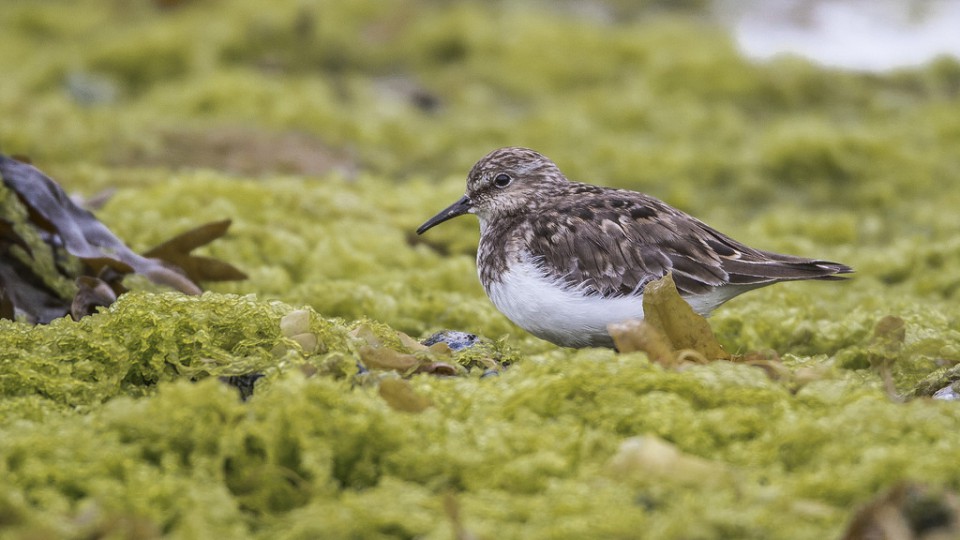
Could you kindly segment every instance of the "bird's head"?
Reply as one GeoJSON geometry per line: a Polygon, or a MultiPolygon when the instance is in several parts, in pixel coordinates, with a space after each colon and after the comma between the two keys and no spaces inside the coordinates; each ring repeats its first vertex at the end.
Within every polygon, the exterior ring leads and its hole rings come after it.
{"type": "Polygon", "coordinates": [[[468,174],[466,192],[462,198],[417,228],[418,235],[443,222],[463,214],[470,213],[478,215],[482,223],[519,213],[534,211],[553,186],[567,181],[556,165],[548,158],[533,150],[517,147],[504,147],[491,152],[475,164],[468,174]]]}

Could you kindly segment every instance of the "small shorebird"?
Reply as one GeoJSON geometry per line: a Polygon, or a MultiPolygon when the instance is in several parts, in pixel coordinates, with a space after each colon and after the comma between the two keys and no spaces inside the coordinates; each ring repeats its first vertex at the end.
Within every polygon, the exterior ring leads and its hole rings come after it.
{"type": "Polygon", "coordinates": [[[476,214],[480,221],[480,240],[477,258],[478,274],[489,299],[513,322],[538,337],[566,347],[614,346],[606,325],[643,317],[642,295],[646,284],[672,271],[678,291],[697,313],[706,315],[726,301],[746,291],[782,281],[814,279],[833,280],[853,270],[844,264],[773,253],[748,247],[655,198],[642,193],[569,181],[551,160],[531,149],[509,147],[495,150],[475,164],[468,175],[466,195],[416,229],[419,235],[440,223],[466,213],[476,214]]]}

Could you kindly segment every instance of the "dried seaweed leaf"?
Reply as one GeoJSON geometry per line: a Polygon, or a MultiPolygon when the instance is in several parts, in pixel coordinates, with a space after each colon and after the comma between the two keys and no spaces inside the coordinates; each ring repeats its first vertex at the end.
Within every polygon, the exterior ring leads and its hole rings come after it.
{"type": "Polygon", "coordinates": [[[66,298],[46,284],[43,279],[36,275],[30,267],[15,257],[5,255],[0,262],[0,281],[4,286],[5,293],[13,305],[15,313],[24,313],[29,321],[44,324],[66,315],[69,311],[72,298],[66,298]]]}
{"type": "Polygon", "coordinates": [[[361,324],[351,332],[351,336],[360,342],[357,350],[362,364],[369,370],[393,370],[405,377],[421,373],[439,376],[454,376],[463,374],[467,368],[450,361],[454,356],[450,348],[446,343],[435,343],[429,346],[423,345],[404,333],[386,329],[379,334],[371,325],[361,324]]]}
{"type": "Polygon", "coordinates": [[[14,304],[11,298],[7,294],[6,287],[1,285],[0,286],[0,318],[4,319],[13,320],[15,316],[14,304]]]}
{"type": "Polygon", "coordinates": [[[613,339],[618,351],[624,353],[639,351],[645,352],[650,360],[669,368],[675,367],[676,363],[671,343],[656,328],[642,320],[630,320],[608,326],[608,331],[613,339]]]}
{"type": "Polygon", "coordinates": [[[688,349],[699,353],[708,360],[730,359],[730,355],[722,347],[715,337],[706,319],[692,310],[689,304],[680,297],[671,274],[668,274],[661,279],[648,283],[644,289],[643,304],[645,321],[665,336],[674,351],[688,349]]]}
{"type": "Polygon", "coordinates": [[[426,345],[422,344],[408,335],[402,332],[397,332],[398,336],[402,345],[408,350],[412,352],[425,351],[429,348],[426,345]]]}
{"type": "Polygon", "coordinates": [[[442,357],[451,358],[453,355],[453,351],[447,343],[443,342],[438,342],[426,347],[427,354],[437,357],[442,357]]]}
{"type": "MultiPolygon", "coordinates": [[[[155,283],[166,285],[188,294],[200,294],[198,281],[245,279],[245,275],[231,265],[215,259],[190,255],[190,251],[222,236],[230,225],[229,221],[210,223],[177,236],[152,250],[158,258],[137,255],[90,213],[69,197],[56,182],[28,163],[0,155],[0,174],[4,183],[0,191],[3,203],[0,218],[0,283],[5,287],[3,299],[9,306],[0,301],[0,315],[22,316],[30,322],[46,323],[70,313],[75,318],[91,313],[97,305],[106,305],[128,290],[121,284],[124,276],[132,272],[140,273],[155,283]]],[[[310,349],[309,337],[301,336],[302,345],[310,349]]]]}
{"type": "Polygon", "coordinates": [[[230,219],[205,224],[180,234],[144,253],[145,257],[159,259],[175,265],[183,271],[189,279],[195,282],[208,281],[226,281],[247,279],[247,275],[235,267],[223,261],[208,257],[190,255],[191,251],[197,248],[208,244],[224,235],[232,224],[230,219]]]}
{"type": "MultiPolygon", "coordinates": [[[[780,358],[776,351],[769,350],[767,351],[757,351],[749,352],[741,356],[734,356],[731,360],[762,369],[771,380],[784,381],[795,381],[795,377],[793,372],[781,362],[780,358]]],[[[812,375],[809,369],[804,375],[808,376],[812,375]]]]}
{"type": "Polygon", "coordinates": [[[80,207],[89,210],[97,210],[103,208],[116,193],[116,188],[108,188],[90,196],[85,196],[78,194],[71,195],[71,199],[80,207]]]}
{"type": "Polygon", "coordinates": [[[894,353],[898,352],[905,340],[906,334],[906,323],[902,318],[890,315],[884,317],[875,325],[872,343],[872,345],[894,353]]]}
{"type": "Polygon", "coordinates": [[[402,373],[406,373],[416,367],[420,363],[416,356],[396,351],[387,347],[380,347],[362,346],[359,350],[362,363],[369,369],[392,370],[402,373]]]}
{"type": "Polygon", "coordinates": [[[875,326],[873,335],[867,349],[868,359],[872,367],[877,370],[883,380],[885,392],[892,401],[901,402],[905,399],[897,391],[893,379],[891,368],[899,357],[906,335],[906,322],[901,318],[889,315],[880,319],[875,326]]]}
{"type": "Polygon", "coordinates": [[[83,260],[97,272],[105,265],[121,272],[134,271],[144,275],[154,282],[170,286],[188,294],[200,294],[200,288],[184,276],[155,259],[149,259],[135,253],[89,212],[77,206],[57,183],[32,166],[0,155],[0,175],[6,185],[15,191],[28,210],[31,221],[41,229],[57,235],[68,253],[83,260]]]}
{"type": "Polygon", "coordinates": [[[936,489],[919,484],[905,483],[893,487],[856,512],[842,537],[843,540],[879,539],[888,540],[930,540],[960,537],[960,497],[952,491],[936,489]]]}
{"type": "Polygon", "coordinates": [[[455,365],[444,362],[428,362],[419,365],[415,371],[415,373],[421,373],[439,376],[455,376],[459,373],[455,365]]]}
{"type": "Polygon", "coordinates": [[[611,457],[608,466],[609,473],[619,478],[627,478],[646,482],[669,477],[671,481],[692,485],[704,485],[724,479],[730,473],[722,464],[705,459],[701,457],[685,453],[669,442],[654,435],[644,435],[627,438],[620,445],[615,455],[611,457]]]}
{"type": "Polygon", "coordinates": [[[93,314],[98,306],[109,306],[115,301],[117,297],[110,285],[98,278],[87,276],[81,276],[75,281],[78,287],[78,291],[71,305],[70,314],[74,320],[79,320],[84,316],[93,314]]]}
{"type": "Polygon", "coordinates": [[[716,339],[707,321],[693,310],[679,295],[671,275],[669,274],[661,279],[647,284],[643,295],[644,321],[635,320],[609,325],[608,330],[619,352],[643,351],[653,361],[671,369],[684,362],[702,363],[712,360],[731,358],[716,339]]]}
{"type": "Polygon", "coordinates": [[[432,406],[431,399],[416,393],[408,381],[400,379],[383,379],[379,385],[379,394],[393,409],[404,412],[419,413],[432,406]]]}

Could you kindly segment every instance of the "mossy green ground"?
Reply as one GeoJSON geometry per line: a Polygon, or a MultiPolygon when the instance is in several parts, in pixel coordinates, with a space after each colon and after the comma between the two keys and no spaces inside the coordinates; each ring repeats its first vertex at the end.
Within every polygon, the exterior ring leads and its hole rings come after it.
{"type": "Polygon", "coordinates": [[[460,527],[479,538],[836,538],[857,507],[901,480],[960,490],[960,411],[955,404],[923,398],[897,404],[885,392],[875,365],[890,362],[897,391],[907,395],[922,378],[960,363],[960,63],[945,58],[920,68],[878,76],[829,71],[791,57],[756,66],[739,57],[724,29],[701,19],[616,5],[612,22],[539,3],[317,2],[196,1],[168,11],[130,2],[17,1],[0,9],[0,151],[28,156],[69,191],[87,195],[118,188],[98,216],[138,251],[204,222],[232,217],[235,226],[206,252],[243,268],[251,277],[193,299],[170,293],[134,292],[100,315],[38,327],[0,322],[0,537],[345,538],[447,538],[454,534],[450,506],[459,507],[460,527]],[[488,150],[505,145],[530,146],[552,157],[574,179],[647,191],[756,247],[841,261],[858,270],[850,282],[783,284],[740,297],[717,311],[710,322],[729,351],[775,350],[795,376],[775,382],[758,368],[721,362],[674,372],[653,365],[641,354],[563,350],[528,336],[500,315],[483,295],[474,270],[477,222],[462,217],[417,238],[414,228],[462,194],[465,171],[488,150]],[[350,334],[360,323],[420,336],[445,327],[490,337],[516,363],[496,378],[414,376],[411,385],[434,404],[420,415],[394,411],[371,386],[352,378],[358,347],[350,334]],[[281,333],[280,318],[305,307],[321,347],[308,352],[281,333]],[[890,314],[907,322],[901,349],[881,354],[870,347],[874,324],[890,314]],[[631,449],[654,435],[681,453],[672,462],[653,463],[631,449]],[[265,372],[248,403],[213,376],[265,372]]]}

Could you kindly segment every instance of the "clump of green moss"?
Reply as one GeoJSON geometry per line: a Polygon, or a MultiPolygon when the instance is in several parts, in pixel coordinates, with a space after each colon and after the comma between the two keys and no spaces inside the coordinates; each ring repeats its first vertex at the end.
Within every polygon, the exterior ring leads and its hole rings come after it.
{"type": "Polygon", "coordinates": [[[349,383],[290,371],[269,381],[245,404],[216,380],[165,384],[151,397],[121,396],[84,414],[60,413],[41,423],[21,423],[0,441],[5,476],[16,488],[11,497],[31,501],[18,519],[22,526],[59,507],[62,529],[72,534],[90,527],[106,527],[118,515],[178,535],[195,530],[237,534],[246,518],[256,518],[265,537],[280,530],[342,530],[365,534],[441,534],[449,525],[439,518],[444,492],[460,492],[466,527],[483,535],[502,529],[517,535],[532,523],[546,531],[590,532],[592,511],[611,516],[598,530],[625,535],[638,524],[676,535],[690,526],[708,536],[729,532],[758,537],[788,537],[840,526],[850,504],[898,477],[948,484],[957,482],[947,454],[922,451],[931,444],[950,444],[957,413],[951,405],[919,401],[904,405],[890,402],[879,390],[864,388],[857,378],[840,374],[805,385],[794,398],[759,369],[724,362],[673,373],[651,365],[641,356],[587,350],[559,362],[523,363],[490,380],[415,378],[415,388],[435,404],[419,415],[394,411],[371,390],[349,389],[349,383]],[[656,436],[676,448],[670,472],[648,463],[627,442],[639,435],[656,436]],[[695,499],[684,494],[706,483],[712,486],[695,499]],[[96,507],[92,524],[72,520],[96,507]],[[734,513],[720,510],[737,500],[745,511],[734,513]],[[40,464],[58,462],[54,478],[40,464]],[[689,525],[691,512],[704,518],[689,525]]]}
{"type": "Polygon", "coordinates": [[[196,378],[214,374],[230,374],[262,371],[276,362],[269,349],[279,340],[279,308],[275,305],[247,299],[210,294],[197,298],[173,293],[153,295],[131,293],[123,296],[104,316],[87,317],[76,323],[67,318],[55,320],[49,325],[34,326],[3,321],[3,394],[7,396],[41,395],[57,403],[86,409],[120,395],[143,395],[150,392],[158,383],[183,378],[196,378]]]}

